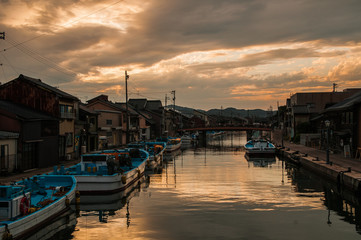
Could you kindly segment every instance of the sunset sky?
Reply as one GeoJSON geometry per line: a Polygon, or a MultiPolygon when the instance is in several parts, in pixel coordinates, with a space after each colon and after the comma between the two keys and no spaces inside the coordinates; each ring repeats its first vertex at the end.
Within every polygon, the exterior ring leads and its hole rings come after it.
{"type": "Polygon", "coordinates": [[[204,109],[234,107],[240,109],[267,109],[271,106],[276,110],[277,104],[284,105],[287,97],[296,92],[317,92],[332,91],[332,83],[338,84],[337,91],[354,87],[361,87],[361,0],[163,0],[127,0],[123,1],[81,0],[0,0],[0,32],[5,32],[5,40],[0,40],[0,82],[5,83],[15,78],[20,74],[39,79],[46,83],[78,97],[83,102],[101,94],[107,94],[111,101],[125,101],[125,69],[130,76],[128,83],[129,98],[161,99],[164,105],[165,96],[171,97],[171,91],[176,90],[176,105],[204,109]]]}

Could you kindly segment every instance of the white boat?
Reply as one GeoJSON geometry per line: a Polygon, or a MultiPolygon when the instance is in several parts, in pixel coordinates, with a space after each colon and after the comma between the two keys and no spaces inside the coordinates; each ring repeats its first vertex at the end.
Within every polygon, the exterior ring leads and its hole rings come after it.
{"type": "Polygon", "coordinates": [[[193,140],[191,136],[187,135],[183,135],[181,138],[182,144],[188,145],[192,143],[192,139],[193,140]]]}
{"type": "Polygon", "coordinates": [[[71,239],[71,234],[75,229],[77,222],[76,212],[74,210],[70,209],[63,213],[63,214],[52,221],[50,221],[43,227],[41,229],[25,239],[28,240],[41,240],[58,239],[62,239],[64,236],[64,239],[71,239]]]}
{"type": "Polygon", "coordinates": [[[173,137],[169,137],[165,138],[162,138],[158,140],[161,141],[166,142],[166,150],[164,151],[168,152],[171,152],[181,148],[182,141],[181,138],[173,137]]]}
{"type": "Polygon", "coordinates": [[[28,237],[35,232],[39,230],[45,225],[65,212],[70,209],[70,202],[75,198],[76,184],[76,179],[72,176],[39,175],[15,183],[11,185],[0,186],[0,216],[1,220],[0,227],[0,236],[4,239],[19,239],[28,237]]]}
{"type": "Polygon", "coordinates": [[[136,148],[146,150],[149,154],[149,158],[146,165],[146,170],[152,171],[156,171],[158,168],[162,166],[163,160],[163,155],[166,148],[166,142],[156,141],[154,142],[140,142],[128,144],[128,147],[132,148],[136,148]]]}
{"type": "Polygon", "coordinates": [[[53,174],[62,174],[73,175],[77,181],[77,189],[81,195],[88,195],[92,194],[96,195],[103,194],[109,194],[122,191],[126,189],[143,176],[144,174],[146,163],[149,158],[149,154],[145,150],[139,149],[128,149],[111,150],[107,150],[97,153],[82,155],[81,162],[69,168],[65,169],[55,170],[53,174]]]}
{"type": "Polygon", "coordinates": [[[245,155],[248,160],[256,159],[269,158],[274,158],[275,156],[275,146],[270,142],[266,140],[262,139],[256,139],[248,141],[245,145],[245,149],[246,153],[245,155]]]}

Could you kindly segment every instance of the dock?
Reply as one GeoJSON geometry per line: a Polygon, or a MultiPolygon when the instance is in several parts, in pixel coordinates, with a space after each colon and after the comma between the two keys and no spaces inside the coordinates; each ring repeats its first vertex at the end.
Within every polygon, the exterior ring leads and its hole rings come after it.
{"type": "Polygon", "coordinates": [[[358,158],[347,158],[340,154],[329,154],[329,164],[326,163],[326,151],[288,142],[284,142],[282,146],[278,144],[277,151],[278,156],[302,167],[332,181],[337,184],[337,187],[349,190],[360,196],[361,194],[361,160],[358,158]]]}

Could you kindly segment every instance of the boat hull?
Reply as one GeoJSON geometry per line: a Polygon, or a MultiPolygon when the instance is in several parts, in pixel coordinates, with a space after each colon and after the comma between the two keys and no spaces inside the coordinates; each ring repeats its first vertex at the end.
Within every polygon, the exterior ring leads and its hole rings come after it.
{"type": "MultiPolygon", "coordinates": [[[[69,204],[75,197],[76,187],[76,183],[74,178],[73,183],[71,189],[67,193],[67,194],[58,199],[54,202],[50,204],[39,210],[25,216],[14,221],[7,222],[3,222],[3,224],[6,223],[9,231],[13,238],[16,239],[24,238],[30,235],[34,232],[39,230],[39,229],[50,221],[54,219],[70,209],[69,204]]],[[[63,176],[50,176],[44,176],[49,181],[59,179],[63,176]]],[[[3,235],[5,231],[5,226],[0,226],[0,236],[4,236],[3,235]]]]}
{"type": "Polygon", "coordinates": [[[77,189],[82,196],[84,194],[89,195],[110,194],[118,192],[123,191],[140,179],[144,174],[145,169],[146,161],[143,161],[138,167],[126,172],[122,173],[116,173],[112,175],[75,175],[77,182],[77,189]]]}

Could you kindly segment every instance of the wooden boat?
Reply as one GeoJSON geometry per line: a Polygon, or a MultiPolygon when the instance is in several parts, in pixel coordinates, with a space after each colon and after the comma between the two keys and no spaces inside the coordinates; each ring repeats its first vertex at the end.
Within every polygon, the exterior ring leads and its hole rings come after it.
{"type": "Polygon", "coordinates": [[[153,171],[157,170],[162,164],[163,160],[163,155],[166,148],[166,142],[156,141],[154,142],[140,142],[128,144],[128,147],[132,148],[136,148],[146,150],[149,154],[149,158],[146,165],[146,170],[153,171]]]}
{"type": "Polygon", "coordinates": [[[82,155],[81,162],[66,169],[60,169],[59,172],[56,168],[53,174],[62,174],[73,175],[77,181],[77,189],[81,195],[85,194],[88,195],[93,194],[97,195],[102,194],[109,194],[121,191],[123,191],[130,186],[144,175],[146,163],[149,158],[149,154],[145,150],[139,149],[134,149],[126,148],[128,149],[106,150],[96,153],[82,155]]]}
{"type": "Polygon", "coordinates": [[[246,153],[245,155],[248,160],[251,159],[273,158],[275,157],[275,146],[270,142],[264,139],[256,139],[248,141],[245,145],[245,149],[246,153]]]}
{"type": "Polygon", "coordinates": [[[75,198],[76,184],[76,179],[72,176],[39,175],[8,185],[0,186],[0,219],[1,217],[0,236],[4,239],[15,239],[24,238],[29,236],[40,229],[50,221],[61,215],[61,214],[70,209],[70,202],[75,198]]]}

